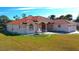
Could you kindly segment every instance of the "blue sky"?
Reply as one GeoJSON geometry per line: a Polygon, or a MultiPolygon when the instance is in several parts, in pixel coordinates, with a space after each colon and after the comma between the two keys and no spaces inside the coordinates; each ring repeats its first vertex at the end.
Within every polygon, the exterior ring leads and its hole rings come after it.
{"type": "Polygon", "coordinates": [[[46,7],[0,7],[0,15],[6,15],[11,19],[13,19],[13,16],[17,15],[21,17],[22,13],[25,13],[27,17],[29,15],[37,16],[41,16],[48,17],[48,16],[53,14],[57,16],[56,17],[60,16],[61,15],[72,14],[74,19],[78,16],[79,12],[79,8],[60,8],[46,7]]]}

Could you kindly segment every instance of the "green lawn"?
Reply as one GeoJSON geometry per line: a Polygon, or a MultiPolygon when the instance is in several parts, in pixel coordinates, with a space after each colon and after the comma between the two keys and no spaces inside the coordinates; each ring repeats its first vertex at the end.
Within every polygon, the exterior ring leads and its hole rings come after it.
{"type": "Polygon", "coordinates": [[[0,34],[0,50],[13,51],[21,51],[19,50],[24,51],[63,51],[67,50],[65,51],[79,50],[79,34],[71,34],[67,35],[69,34],[58,35],[54,34],[50,35],[27,35],[23,36],[25,35],[11,36],[7,36],[3,34],[0,34]]]}

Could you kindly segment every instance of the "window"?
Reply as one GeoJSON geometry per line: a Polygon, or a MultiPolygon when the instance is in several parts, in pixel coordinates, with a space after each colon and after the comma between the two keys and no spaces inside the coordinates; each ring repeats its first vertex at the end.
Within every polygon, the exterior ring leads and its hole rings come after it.
{"type": "Polygon", "coordinates": [[[28,24],[25,22],[21,23],[24,24],[28,24]]]}
{"type": "Polygon", "coordinates": [[[61,26],[62,25],[58,25],[59,29],[61,26]]]}
{"type": "Polygon", "coordinates": [[[27,24],[28,23],[24,22],[22,24],[22,28],[26,28],[27,24]]]}
{"type": "Polygon", "coordinates": [[[29,30],[33,30],[34,29],[33,24],[30,24],[29,26],[29,30]]]}

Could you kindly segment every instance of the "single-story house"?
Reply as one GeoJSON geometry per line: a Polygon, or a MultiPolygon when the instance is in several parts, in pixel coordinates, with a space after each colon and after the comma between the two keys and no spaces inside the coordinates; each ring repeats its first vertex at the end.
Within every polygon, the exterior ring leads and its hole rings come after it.
{"type": "Polygon", "coordinates": [[[51,20],[47,18],[40,16],[28,16],[28,17],[17,20],[15,20],[11,22],[7,23],[7,31],[11,32],[12,33],[25,34],[31,34],[32,32],[32,34],[36,33],[45,32],[60,31],[65,32],[72,32],[76,31],[76,26],[74,22],[69,21],[61,19],[53,20],[51,20]]]}

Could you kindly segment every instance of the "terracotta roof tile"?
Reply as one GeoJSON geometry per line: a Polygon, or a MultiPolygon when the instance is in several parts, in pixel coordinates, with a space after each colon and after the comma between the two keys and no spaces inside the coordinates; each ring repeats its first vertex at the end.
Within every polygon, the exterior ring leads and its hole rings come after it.
{"type": "Polygon", "coordinates": [[[60,19],[56,20],[53,20],[54,24],[74,24],[74,22],[63,19],[60,20],[60,19]]]}
{"type": "Polygon", "coordinates": [[[16,20],[13,21],[8,23],[9,24],[21,24],[23,22],[32,23],[34,21],[38,21],[45,20],[45,21],[49,19],[41,16],[29,16],[27,17],[22,19],[16,20]]]}
{"type": "Polygon", "coordinates": [[[59,19],[55,20],[51,20],[47,18],[40,16],[28,16],[28,17],[17,20],[14,20],[14,21],[7,23],[10,24],[18,24],[16,25],[20,24],[24,22],[29,23],[33,23],[33,21],[39,21],[37,22],[42,21],[43,21],[47,22],[45,21],[50,22],[56,24],[73,24],[75,23],[67,20],[61,19],[62,20],[59,19]]]}

